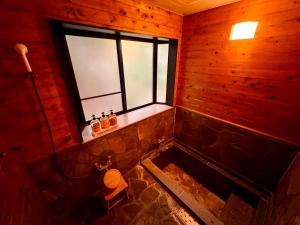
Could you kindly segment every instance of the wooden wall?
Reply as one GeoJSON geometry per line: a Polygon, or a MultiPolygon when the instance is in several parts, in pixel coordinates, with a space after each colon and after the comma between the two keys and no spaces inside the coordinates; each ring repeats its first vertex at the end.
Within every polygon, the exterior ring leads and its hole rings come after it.
{"type": "Polygon", "coordinates": [[[48,137],[39,108],[35,101],[30,80],[26,78],[23,65],[19,55],[13,49],[14,43],[21,42],[27,45],[29,49],[28,55],[33,70],[37,76],[37,81],[55,138],[57,148],[61,149],[79,142],[79,135],[75,123],[74,114],[64,80],[64,75],[60,63],[57,51],[54,45],[48,23],[48,19],[52,18],[97,26],[165,37],[181,38],[182,17],[159,8],[141,0],[113,0],[109,1],[95,0],[82,1],[78,0],[38,1],[5,0],[1,2],[0,11],[0,23],[1,27],[0,44],[1,71],[0,78],[0,101],[1,107],[0,111],[1,121],[0,127],[1,143],[1,151],[17,151],[24,154],[25,160],[31,160],[39,156],[46,155],[50,152],[48,137]]]}
{"type": "Polygon", "coordinates": [[[243,0],[236,3],[204,12],[184,17],[181,56],[180,72],[178,84],[177,105],[201,112],[281,138],[300,145],[300,72],[300,0],[243,0]],[[231,26],[236,23],[249,20],[260,21],[255,38],[251,40],[229,41],[231,26]]]}
{"type": "MultiPolygon", "coordinates": [[[[19,55],[13,49],[14,43],[21,42],[27,45],[29,49],[28,57],[31,63],[32,68],[37,77],[37,81],[55,139],[56,146],[59,150],[80,144],[80,137],[75,124],[76,120],[64,79],[65,74],[62,69],[57,50],[54,45],[48,23],[49,18],[126,31],[172,38],[181,39],[182,17],[154,6],[149,1],[137,0],[32,0],[28,1],[20,0],[2,0],[0,6],[0,97],[0,152],[5,152],[6,156],[0,159],[0,183],[7,185],[0,189],[1,198],[0,209],[4,214],[0,214],[0,224],[21,224],[24,213],[22,203],[27,204],[23,197],[24,189],[28,182],[26,177],[23,164],[51,153],[49,138],[46,129],[39,107],[36,102],[30,81],[26,76],[25,70],[19,55]]],[[[37,211],[41,207],[35,206],[37,211]]],[[[42,215],[42,212],[35,212],[42,215]]]]}

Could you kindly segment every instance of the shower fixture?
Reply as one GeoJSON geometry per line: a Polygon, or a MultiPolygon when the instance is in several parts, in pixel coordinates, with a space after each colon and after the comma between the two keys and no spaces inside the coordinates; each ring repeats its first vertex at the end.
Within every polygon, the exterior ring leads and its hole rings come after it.
{"type": "Polygon", "coordinates": [[[64,172],[59,165],[59,163],[56,155],[56,151],[55,144],[53,136],[47,115],[40,96],[36,83],[35,78],[35,76],[32,70],[29,62],[27,56],[28,52],[28,48],[23,44],[22,43],[19,43],[15,44],[14,48],[21,56],[26,69],[32,82],[33,89],[40,107],[46,126],[49,136],[51,146],[52,150],[52,158],[54,167],[60,176],[73,181],[80,180],[84,179],[89,177],[90,176],[78,177],[73,177],[66,174],[64,172]]]}

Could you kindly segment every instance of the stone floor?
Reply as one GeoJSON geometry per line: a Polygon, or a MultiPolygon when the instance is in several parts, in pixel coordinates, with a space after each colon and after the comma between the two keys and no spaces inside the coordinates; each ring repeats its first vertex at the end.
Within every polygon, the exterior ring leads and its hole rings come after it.
{"type": "MultiPolygon", "coordinates": [[[[53,209],[54,213],[51,224],[60,225],[195,225],[202,224],[190,215],[191,214],[182,207],[179,202],[157,183],[142,166],[138,165],[127,173],[124,176],[129,185],[129,200],[125,201],[112,209],[106,214],[102,206],[100,199],[92,195],[83,200],[67,204],[75,204],[79,207],[76,207],[72,210],[65,213],[61,209],[59,214],[54,212],[57,209],[53,209]]],[[[59,207],[65,207],[60,204],[59,203],[59,207]]],[[[70,206],[64,206],[67,208],[70,206]]]]}
{"type": "Polygon", "coordinates": [[[95,225],[105,224],[110,225],[161,225],[177,225],[186,224],[186,220],[190,220],[194,224],[198,224],[188,212],[184,209],[155,181],[143,167],[138,165],[129,173],[125,177],[129,185],[129,190],[130,200],[121,204],[110,211],[108,215],[98,219],[92,224],[95,225]]]}

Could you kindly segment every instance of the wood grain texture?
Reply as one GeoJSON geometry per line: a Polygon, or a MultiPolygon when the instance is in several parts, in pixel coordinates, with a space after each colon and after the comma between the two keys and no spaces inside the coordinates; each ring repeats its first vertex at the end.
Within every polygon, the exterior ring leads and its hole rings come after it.
{"type": "Polygon", "coordinates": [[[235,2],[240,1],[238,0],[216,0],[212,1],[194,0],[153,0],[154,3],[163,8],[168,9],[181,15],[188,15],[202,11],[218,7],[235,2]]]}
{"type": "Polygon", "coordinates": [[[249,1],[243,0],[236,3],[215,9],[184,17],[180,70],[178,81],[177,100],[177,105],[182,106],[260,131],[282,138],[293,143],[300,144],[300,99],[299,95],[300,81],[300,0],[286,0],[283,5],[281,0],[255,0],[249,1]],[[235,23],[249,20],[260,21],[255,38],[251,40],[229,41],[231,26],[235,23]]]}
{"type": "Polygon", "coordinates": [[[33,92],[30,80],[26,78],[25,71],[20,57],[13,49],[14,43],[23,42],[29,49],[28,57],[36,77],[41,96],[46,109],[55,138],[56,148],[63,149],[80,142],[80,137],[76,125],[76,120],[69,95],[66,87],[65,78],[66,74],[62,68],[58,52],[54,44],[48,22],[49,18],[108,28],[157,36],[181,39],[182,17],[153,5],[149,1],[133,0],[113,0],[109,1],[93,0],[82,1],[76,0],[42,1],[35,0],[28,2],[19,0],[5,1],[0,4],[0,22],[1,26],[0,45],[1,50],[0,57],[0,67],[1,71],[0,78],[0,114],[2,118],[0,125],[1,151],[8,152],[16,148],[24,157],[24,161],[31,161],[38,157],[49,154],[51,150],[44,122],[33,92]]]}
{"type": "Polygon", "coordinates": [[[66,74],[62,68],[58,52],[54,45],[48,21],[49,18],[108,28],[157,36],[181,39],[182,17],[152,5],[150,1],[136,0],[86,0],[82,1],[76,0],[32,0],[28,1],[18,0],[2,0],[0,7],[0,23],[1,27],[0,46],[0,153],[5,152],[6,156],[0,159],[0,180],[1,185],[0,192],[1,196],[0,211],[4,213],[0,218],[0,224],[28,224],[35,225],[47,223],[47,218],[41,208],[40,204],[36,203],[38,199],[28,187],[28,180],[25,169],[24,164],[41,157],[50,155],[51,151],[48,133],[33,91],[30,79],[28,78],[20,56],[15,52],[13,46],[19,42],[24,43],[29,49],[28,57],[36,77],[37,83],[54,136],[56,148],[60,151],[80,144],[80,136],[76,124],[76,118],[66,86],[65,79],[66,74]],[[30,206],[30,212],[26,212],[26,206],[30,206]]]}

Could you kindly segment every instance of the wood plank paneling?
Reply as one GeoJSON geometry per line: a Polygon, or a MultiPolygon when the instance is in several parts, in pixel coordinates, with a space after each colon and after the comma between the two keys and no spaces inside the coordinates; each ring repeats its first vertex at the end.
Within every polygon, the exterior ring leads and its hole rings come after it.
{"type": "Polygon", "coordinates": [[[235,2],[240,1],[238,0],[217,0],[213,1],[193,0],[153,0],[153,2],[159,6],[172,10],[174,12],[178,13],[182,15],[188,15],[202,11],[203,11],[221,6],[235,2]]]}
{"type": "MultiPolygon", "coordinates": [[[[49,18],[62,20],[101,27],[156,36],[172,38],[181,39],[182,27],[182,17],[178,15],[154,6],[147,0],[32,0],[28,1],[18,0],[2,0],[0,7],[0,23],[1,27],[0,46],[0,153],[5,152],[6,156],[0,159],[1,198],[0,211],[5,213],[0,215],[0,224],[34,224],[44,224],[40,221],[47,220],[44,216],[40,205],[34,204],[23,198],[24,192],[29,183],[24,166],[28,162],[51,154],[50,141],[44,121],[33,91],[30,79],[26,75],[23,63],[19,55],[15,52],[13,47],[16,42],[23,42],[29,49],[28,57],[36,77],[37,84],[49,119],[56,146],[59,151],[80,144],[80,135],[76,126],[76,117],[66,85],[65,78],[66,74],[62,68],[60,58],[53,41],[51,31],[48,24],[49,18]],[[29,205],[32,214],[25,212],[24,205],[29,205]],[[29,222],[25,219],[30,217],[29,222]]],[[[130,157],[137,156],[126,151],[126,159],[124,163],[130,162],[130,157]]],[[[36,201],[35,195],[30,191],[30,199],[36,201]]],[[[83,145],[83,149],[87,147],[83,145]]]]}
{"type": "Polygon", "coordinates": [[[1,31],[0,40],[1,44],[0,63],[1,72],[0,77],[0,114],[2,118],[0,125],[0,135],[4,142],[0,142],[1,151],[8,152],[12,149],[22,149],[21,153],[24,157],[24,161],[32,161],[34,157],[40,157],[50,153],[47,132],[43,131],[44,123],[32,89],[31,83],[24,72],[24,67],[19,55],[14,51],[13,47],[16,42],[22,42],[28,46],[29,50],[28,58],[35,73],[38,85],[56,141],[57,148],[62,149],[80,142],[80,137],[76,128],[76,120],[64,78],[67,74],[62,70],[59,56],[56,48],[53,43],[51,32],[48,23],[49,18],[62,20],[96,26],[164,37],[181,39],[182,17],[153,5],[150,1],[132,0],[128,1],[122,0],[113,0],[109,1],[93,0],[81,1],[77,0],[39,1],[3,0],[0,7],[0,17],[1,31]],[[18,130],[23,138],[16,139],[14,134],[18,130]],[[35,143],[42,139],[41,144],[35,143]]]}
{"type": "Polygon", "coordinates": [[[177,105],[182,106],[260,131],[286,140],[293,143],[300,144],[300,93],[300,0],[287,0],[283,2],[279,0],[255,0],[249,1],[243,0],[230,5],[184,17],[180,70],[178,81],[177,100],[177,105]],[[229,37],[232,25],[239,22],[249,20],[260,21],[255,38],[251,40],[230,41],[229,37]]]}

